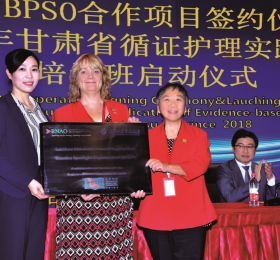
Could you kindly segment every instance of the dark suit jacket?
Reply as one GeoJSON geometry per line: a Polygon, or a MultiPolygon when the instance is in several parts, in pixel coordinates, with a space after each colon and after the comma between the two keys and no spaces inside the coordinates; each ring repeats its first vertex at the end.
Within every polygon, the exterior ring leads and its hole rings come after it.
{"type": "MultiPolygon", "coordinates": [[[[241,171],[234,159],[222,164],[217,168],[217,186],[220,192],[220,202],[236,202],[249,201],[249,182],[245,183],[241,171]]],[[[261,172],[261,180],[259,184],[259,201],[266,201],[266,195],[269,195],[270,197],[274,197],[275,190],[275,186],[271,186],[267,185],[267,179],[265,173],[264,167],[262,167],[261,172]]],[[[256,163],[252,162],[252,173],[254,170],[256,163]]]]}
{"type": "Polygon", "coordinates": [[[9,195],[16,198],[24,198],[29,193],[28,184],[34,179],[35,179],[38,172],[38,157],[30,131],[26,122],[21,112],[10,93],[0,98],[0,190],[9,195]]]}

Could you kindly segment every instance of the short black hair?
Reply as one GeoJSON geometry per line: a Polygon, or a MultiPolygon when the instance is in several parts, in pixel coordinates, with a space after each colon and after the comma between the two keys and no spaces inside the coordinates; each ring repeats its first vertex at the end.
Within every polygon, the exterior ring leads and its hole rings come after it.
{"type": "Polygon", "coordinates": [[[40,62],[39,58],[32,52],[32,51],[24,49],[15,49],[7,54],[5,58],[5,63],[8,70],[10,74],[13,74],[23,63],[28,57],[32,56],[36,61],[39,68],[40,62]]]}
{"type": "Polygon", "coordinates": [[[232,138],[231,145],[232,143],[232,147],[235,147],[235,145],[238,139],[240,138],[244,138],[248,137],[253,139],[255,143],[255,148],[259,147],[258,146],[258,139],[256,135],[252,132],[244,129],[241,129],[236,131],[232,138]]]}
{"type": "Polygon", "coordinates": [[[157,93],[156,98],[157,106],[159,103],[159,101],[161,97],[166,91],[167,89],[172,88],[173,90],[177,89],[178,91],[182,93],[186,101],[186,106],[188,103],[189,97],[187,91],[181,84],[175,83],[167,83],[166,85],[159,89],[157,93]]]}

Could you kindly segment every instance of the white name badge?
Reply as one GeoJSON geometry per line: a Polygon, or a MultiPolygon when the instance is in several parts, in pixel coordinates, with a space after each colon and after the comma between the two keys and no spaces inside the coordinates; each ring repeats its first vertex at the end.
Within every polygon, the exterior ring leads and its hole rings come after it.
{"type": "Polygon", "coordinates": [[[175,183],[175,179],[173,177],[169,177],[171,175],[169,174],[168,174],[168,178],[164,178],[163,180],[164,184],[164,196],[167,197],[172,197],[176,196],[175,183]]]}

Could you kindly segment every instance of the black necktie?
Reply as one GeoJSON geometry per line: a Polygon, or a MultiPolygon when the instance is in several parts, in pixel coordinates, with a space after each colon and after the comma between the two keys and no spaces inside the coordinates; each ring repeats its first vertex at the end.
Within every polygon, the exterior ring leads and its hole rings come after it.
{"type": "Polygon", "coordinates": [[[244,168],[245,172],[245,178],[244,182],[246,183],[249,182],[250,178],[249,173],[249,166],[241,166],[244,168]]]}

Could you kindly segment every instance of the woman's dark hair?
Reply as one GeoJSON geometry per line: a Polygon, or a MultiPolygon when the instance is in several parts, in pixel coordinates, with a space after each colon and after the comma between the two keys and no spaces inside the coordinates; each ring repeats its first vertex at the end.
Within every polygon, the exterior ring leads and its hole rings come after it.
{"type": "Polygon", "coordinates": [[[244,129],[239,129],[241,130],[237,130],[233,136],[232,141],[231,140],[232,147],[235,147],[236,143],[239,138],[244,138],[248,137],[253,139],[255,143],[255,148],[259,147],[258,146],[258,139],[256,135],[254,133],[244,129]]]}
{"type": "Polygon", "coordinates": [[[7,54],[5,58],[5,63],[8,70],[10,74],[13,74],[23,63],[27,58],[31,56],[37,61],[38,66],[38,68],[40,64],[40,60],[39,59],[32,51],[24,49],[15,49],[7,54]]]}
{"type": "Polygon", "coordinates": [[[185,88],[180,84],[176,83],[167,83],[166,85],[159,89],[157,93],[156,98],[157,105],[158,105],[161,97],[166,91],[166,90],[170,88],[174,90],[176,89],[183,94],[184,97],[186,101],[186,106],[188,105],[188,101],[189,97],[187,92],[185,88]]]}

